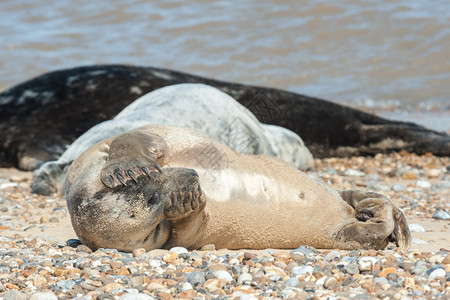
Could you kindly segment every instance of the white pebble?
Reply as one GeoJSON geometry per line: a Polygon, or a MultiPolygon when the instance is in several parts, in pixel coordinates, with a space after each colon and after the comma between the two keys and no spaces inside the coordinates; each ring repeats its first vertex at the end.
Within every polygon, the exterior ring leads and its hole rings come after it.
{"type": "Polygon", "coordinates": [[[425,180],[418,180],[416,183],[417,186],[421,188],[425,188],[427,189],[431,187],[431,183],[425,180]]]}
{"type": "Polygon", "coordinates": [[[409,224],[408,226],[410,231],[413,232],[426,232],[426,230],[421,225],[417,224],[409,224]]]}
{"type": "Polygon", "coordinates": [[[32,296],[28,299],[33,300],[57,300],[58,298],[53,293],[49,292],[41,292],[30,295],[32,296]]]}
{"type": "Polygon", "coordinates": [[[183,247],[174,247],[170,249],[169,252],[174,252],[178,254],[178,255],[184,253],[189,253],[187,249],[183,247]]]}
{"type": "Polygon", "coordinates": [[[215,277],[218,279],[222,279],[230,281],[234,280],[233,279],[232,277],[227,271],[223,270],[218,270],[214,272],[215,277]]]}
{"type": "Polygon", "coordinates": [[[446,272],[445,269],[439,268],[435,270],[431,273],[430,272],[429,279],[432,280],[433,280],[440,277],[444,277],[446,276],[446,272]]]}
{"type": "Polygon", "coordinates": [[[353,176],[360,177],[366,175],[365,173],[358,170],[352,169],[346,169],[348,170],[344,171],[344,175],[349,176],[353,176]]]}
{"type": "Polygon", "coordinates": [[[194,288],[192,286],[191,283],[187,282],[185,282],[182,287],[181,290],[182,291],[190,290],[194,288]]]}
{"type": "Polygon", "coordinates": [[[429,243],[421,239],[417,238],[413,238],[412,241],[413,244],[424,245],[428,245],[429,243]]]}

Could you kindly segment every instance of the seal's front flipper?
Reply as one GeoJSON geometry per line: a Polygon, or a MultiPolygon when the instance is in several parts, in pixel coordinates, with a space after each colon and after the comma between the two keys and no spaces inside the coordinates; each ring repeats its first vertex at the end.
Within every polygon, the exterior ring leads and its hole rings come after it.
{"type": "Polygon", "coordinates": [[[137,177],[143,175],[147,176],[151,179],[151,172],[163,172],[164,158],[169,149],[163,138],[155,134],[148,133],[141,130],[134,130],[117,136],[112,142],[109,149],[109,155],[105,164],[101,172],[101,180],[106,187],[113,188],[119,185],[126,186],[128,181],[133,181],[137,184],[137,177]]]}
{"type": "Polygon", "coordinates": [[[199,178],[197,173],[194,169],[180,168],[170,168],[171,171],[176,170],[176,173],[167,178],[165,185],[165,189],[170,191],[168,195],[164,213],[166,218],[167,219],[172,222],[177,222],[200,211],[205,207],[205,203],[199,183],[199,178]]]}
{"type": "Polygon", "coordinates": [[[345,191],[340,191],[341,198],[354,208],[355,212],[355,220],[342,228],[336,236],[335,243],[335,247],[346,249],[370,248],[381,249],[385,248],[389,242],[395,242],[397,246],[403,249],[408,249],[410,245],[410,234],[406,220],[402,212],[397,208],[393,204],[387,197],[377,193],[354,190],[349,190],[345,191]]]}

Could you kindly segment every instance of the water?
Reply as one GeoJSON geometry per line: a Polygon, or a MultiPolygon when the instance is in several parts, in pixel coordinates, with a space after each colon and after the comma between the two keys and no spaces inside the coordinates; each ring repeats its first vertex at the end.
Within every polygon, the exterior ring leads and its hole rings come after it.
{"type": "Polygon", "coordinates": [[[391,118],[405,117],[405,110],[412,120],[438,130],[450,130],[450,0],[399,0],[369,1],[352,0],[332,1],[208,1],[204,0],[182,1],[85,1],[14,0],[0,2],[0,91],[48,71],[76,66],[105,63],[116,63],[169,68],[223,80],[275,87],[331,100],[339,103],[365,108],[391,118]]]}

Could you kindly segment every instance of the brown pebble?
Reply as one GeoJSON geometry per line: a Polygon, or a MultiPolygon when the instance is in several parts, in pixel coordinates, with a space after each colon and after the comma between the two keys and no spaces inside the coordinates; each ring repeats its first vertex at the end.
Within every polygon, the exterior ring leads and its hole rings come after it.
{"type": "Polygon", "coordinates": [[[55,268],[54,271],[54,275],[57,277],[66,275],[68,272],[68,271],[62,268],[55,268]]]}
{"type": "Polygon", "coordinates": [[[130,273],[127,267],[124,267],[114,272],[115,275],[130,275],[130,273]]]}
{"type": "Polygon", "coordinates": [[[60,222],[59,218],[55,217],[51,217],[49,220],[50,223],[56,223],[60,222]]]}
{"type": "Polygon", "coordinates": [[[387,275],[391,273],[396,274],[397,274],[397,270],[396,269],[392,267],[387,267],[389,268],[383,268],[379,274],[378,275],[379,277],[383,277],[387,278],[387,275]]]}
{"type": "Polygon", "coordinates": [[[403,178],[401,179],[409,180],[413,180],[418,179],[418,177],[416,173],[412,172],[405,172],[407,173],[403,173],[401,177],[403,178]]]}
{"type": "Polygon", "coordinates": [[[103,287],[103,291],[106,293],[109,293],[116,289],[120,288],[122,285],[118,283],[114,282],[108,284],[103,287]]]}
{"type": "Polygon", "coordinates": [[[157,297],[165,300],[173,299],[173,298],[169,293],[165,292],[158,292],[157,295],[157,297]]]}
{"type": "Polygon", "coordinates": [[[132,253],[133,257],[137,257],[147,252],[146,251],[144,248],[138,248],[133,250],[132,249],[132,253]]]}
{"type": "Polygon", "coordinates": [[[178,258],[178,254],[175,252],[169,252],[163,255],[163,261],[168,262],[166,263],[170,263],[178,258]]]}
{"type": "Polygon", "coordinates": [[[450,264],[450,254],[448,254],[444,259],[442,262],[442,264],[450,264]]]}
{"type": "Polygon", "coordinates": [[[196,295],[196,291],[192,289],[191,289],[183,291],[177,296],[181,299],[191,299],[195,297],[196,295]]]}
{"type": "Polygon", "coordinates": [[[33,282],[34,286],[39,287],[43,287],[47,282],[47,280],[42,276],[38,275],[34,277],[33,282]]]}
{"type": "Polygon", "coordinates": [[[333,289],[337,286],[338,280],[334,277],[330,277],[326,279],[324,283],[324,288],[329,289],[333,289]]]}
{"type": "Polygon", "coordinates": [[[206,244],[208,245],[203,245],[205,246],[201,247],[201,251],[215,251],[216,249],[214,244],[206,244]]]}
{"type": "Polygon", "coordinates": [[[92,250],[88,247],[84,245],[80,245],[78,246],[77,246],[76,250],[77,254],[79,252],[92,253],[92,250]]]}
{"type": "Polygon", "coordinates": [[[244,255],[245,258],[248,259],[252,259],[257,257],[257,254],[249,252],[245,252],[244,255]]]}
{"type": "Polygon", "coordinates": [[[40,222],[41,224],[48,223],[48,218],[46,216],[43,216],[40,218],[40,222]]]}
{"type": "Polygon", "coordinates": [[[17,285],[10,283],[8,283],[4,286],[8,289],[12,289],[19,290],[19,287],[17,285]]]}

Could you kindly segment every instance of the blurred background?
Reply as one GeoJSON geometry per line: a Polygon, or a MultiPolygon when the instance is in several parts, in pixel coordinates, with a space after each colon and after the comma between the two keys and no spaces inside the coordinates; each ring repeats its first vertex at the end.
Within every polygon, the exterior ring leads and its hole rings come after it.
{"type": "Polygon", "coordinates": [[[153,66],[187,72],[221,80],[280,88],[352,106],[390,118],[413,121],[440,131],[450,131],[450,0],[407,0],[277,1],[259,0],[237,1],[147,1],[65,0],[55,1],[16,0],[0,2],[0,91],[48,71],[91,64],[131,64],[141,66],[153,66]]]}

